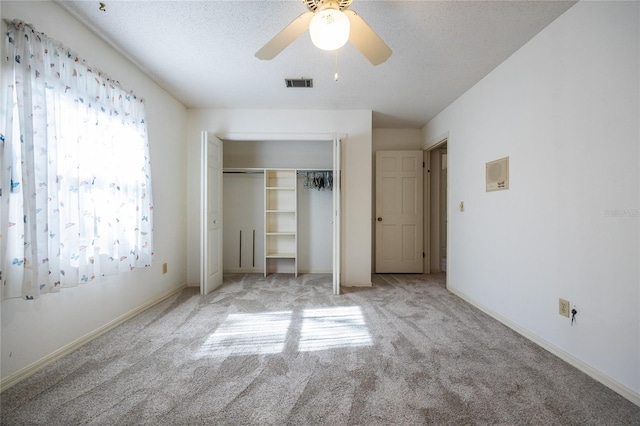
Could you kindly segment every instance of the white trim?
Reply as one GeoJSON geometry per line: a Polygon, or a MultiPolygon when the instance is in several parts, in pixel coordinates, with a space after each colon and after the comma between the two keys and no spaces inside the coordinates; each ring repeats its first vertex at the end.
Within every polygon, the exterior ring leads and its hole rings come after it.
{"type": "Polygon", "coordinates": [[[544,349],[601,383],[636,405],[640,407],[640,394],[577,358],[571,354],[540,337],[530,332],[503,316],[470,298],[458,290],[452,288],[447,285],[449,291],[462,299],[495,319],[544,349]]]}
{"type": "Polygon", "coordinates": [[[293,140],[298,141],[333,141],[334,137],[334,133],[220,133],[215,135],[219,139],[229,141],[289,141],[293,140]]]}
{"type": "Polygon", "coordinates": [[[449,133],[448,131],[443,134],[433,139],[423,142],[423,150],[431,151],[432,150],[438,148],[439,145],[443,144],[448,142],[449,138],[449,133]]]}
{"type": "MultiPolygon", "coordinates": [[[[423,159],[425,163],[424,193],[423,206],[423,216],[424,222],[423,226],[425,230],[422,234],[427,237],[424,238],[423,245],[424,257],[423,262],[425,274],[430,274],[436,272],[431,270],[431,240],[432,236],[431,229],[432,222],[431,187],[431,183],[432,177],[435,172],[431,171],[431,158],[433,153],[437,150],[442,149],[442,146],[446,144],[448,149],[449,143],[449,131],[440,136],[429,143],[427,147],[423,148],[423,159]]],[[[446,210],[446,217],[449,218],[451,213],[450,206],[450,191],[451,176],[449,175],[447,179],[447,186],[446,191],[447,195],[446,210]]],[[[451,242],[447,236],[446,253],[445,251],[446,260],[448,264],[446,269],[449,269],[450,264],[451,242]]],[[[447,218],[446,229],[446,235],[450,236],[450,222],[447,218]]],[[[447,286],[449,282],[449,274],[446,274],[445,278],[447,286]]],[[[448,168],[449,160],[447,156],[447,170],[448,168]]],[[[442,259],[442,253],[439,254],[439,259],[442,259]]],[[[437,174],[441,175],[441,169],[437,174]]]]}
{"type": "Polygon", "coordinates": [[[24,368],[0,381],[0,393],[37,372],[50,365],[64,356],[69,354],[89,342],[97,338],[151,307],[159,303],[186,288],[185,284],[161,294],[141,305],[100,327],[80,338],[68,344],[24,368]]]}
{"type": "Polygon", "coordinates": [[[431,233],[430,229],[431,225],[431,174],[430,170],[431,158],[431,151],[423,148],[423,274],[427,275],[432,273],[431,268],[431,252],[430,247],[431,237],[431,233]]]}
{"type": "Polygon", "coordinates": [[[332,206],[332,286],[334,295],[340,295],[341,289],[341,264],[342,256],[341,252],[342,240],[342,232],[341,228],[342,224],[341,199],[342,195],[341,191],[342,171],[342,136],[334,133],[333,140],[333,183],[332,206]]]}

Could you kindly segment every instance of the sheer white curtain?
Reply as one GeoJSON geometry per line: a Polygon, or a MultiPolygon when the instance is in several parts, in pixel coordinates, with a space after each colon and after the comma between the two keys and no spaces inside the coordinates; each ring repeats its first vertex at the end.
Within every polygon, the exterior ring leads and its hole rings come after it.
{"type": "Polygon", "coordinates": [[[15,21],[10,23],[5,42],[0,133],[1,174],[0,179],[0,266],[4,282],[2,297],[33,297],[92,280],[99,276],[115,274],[150,265],[152,260],[152,202],[149,153],[143,101],[124,89],[118,83],[87,64],[68,49],[25,23],[15,21]]]}

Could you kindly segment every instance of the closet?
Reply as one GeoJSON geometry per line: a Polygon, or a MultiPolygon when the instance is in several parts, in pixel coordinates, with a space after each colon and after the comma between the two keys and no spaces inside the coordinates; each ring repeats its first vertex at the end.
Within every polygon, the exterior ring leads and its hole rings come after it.
{"type": "Polygon", "coordinates": [[[266,276],[271,273],[330,273],[334,270],[333,259],[333,193],[331,184],[333,179],[333,140],[289,140],[245,141],[224,141],[223,158],[223,273],[261,273],[266,276]]]}

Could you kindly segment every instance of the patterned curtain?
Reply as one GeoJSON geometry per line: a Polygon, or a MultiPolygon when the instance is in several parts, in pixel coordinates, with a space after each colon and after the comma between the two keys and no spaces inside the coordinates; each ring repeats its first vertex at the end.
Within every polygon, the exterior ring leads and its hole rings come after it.
{"type": "Polygon", "coordinates": [[[24,23],[15,21],[9,24],[4,50],[0,136],[1,173],[0,178],[0,265],[3,281],[2,298],[15,297],[35,298],[42,294],[93,280],[98,276],[111,275],[150,265],[152,260],[152,205],[149,152],[143,102],[104,74],[89,65],[70,50],[24,23]]]}

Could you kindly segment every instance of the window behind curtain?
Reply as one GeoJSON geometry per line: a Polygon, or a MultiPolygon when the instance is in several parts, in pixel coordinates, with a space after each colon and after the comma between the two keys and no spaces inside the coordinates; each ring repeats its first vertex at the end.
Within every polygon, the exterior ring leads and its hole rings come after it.
{"type": "Polygon", "coordinates": [[[95,279],[100,276],[111,275],[150,265],[152,258],[152,205],[149,152],[143,102],[100,71],[93,68],[66,47],[18,20],[9,24],[5,42],[6,56],[3,60],[2,117],[0,124],[1,175],[0,186],[0,249],[3,284],[2,297],[33,297],[95,279]]]}

